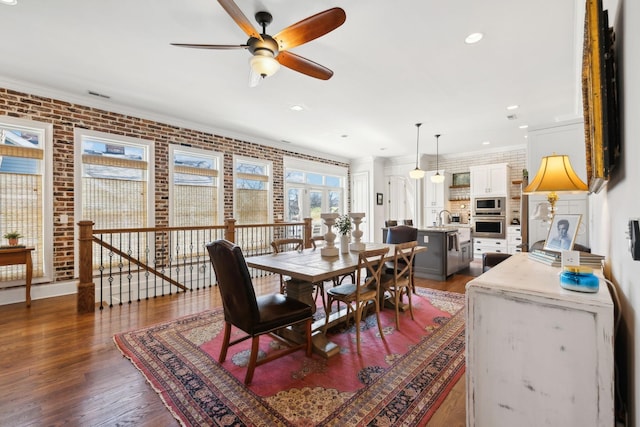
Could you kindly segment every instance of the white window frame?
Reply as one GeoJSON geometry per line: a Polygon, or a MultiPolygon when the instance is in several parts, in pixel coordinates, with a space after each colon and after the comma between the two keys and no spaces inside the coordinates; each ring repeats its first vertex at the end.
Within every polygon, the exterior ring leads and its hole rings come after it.
{"type": "MultiPolygon", "coordinates": [[[[155,149],[152,141],[119,135],[85,129],[76,127],[74,130],[74,152],[75,156],[74,169],[75,192],[74,213],[76,221],[75,230],[76,239],[75,250],[75,260],[79,259],[79,249],[78,244],[79,230],[77,224],[84,219],[82,216],[82,143],[85,137],[125,144],[145,147],[148,156],[147,163],[147,183],[148,187],[147,192],[147,227],[155,227],[155,200],[156,196],[155,181],[155,149]]],[[[78,276],[79,272],[79,267],[77,262],[75,265],[75,275],[78,276]]]]}
{"type": "Polygon", "coordinates": [[[177,144],[169,144],[169,151],[169,224],[174,225],[174,212],[175,200],[174,195],[175,191],[174,186],[174,158],[175,152],[184,152],[194,156],[210,159],[215,159],[218,167],[217,207],[217,214],[220,222],[224,221],[224,192],[223,194],[224,184],[223,180],[224,176],[223,168],[224,156],[222,152],[211,151],[200,148],[190,147],[177,144]]]}
{"type": "Polygon", "coordinates": [[[268,205],[267,207],[268,211],[268,217],[267,222],[271,224],[274,220],[273,215],[273,162],[271,161],[255,158],[243,156],[233,155],[233,197],[234,195],[233,212],[234,218],[238,218],[236,210],[236,194],[237,190],[236,185],[236,168],[239,163],[252,163],[259,164],[264,166],[268,177],[267,185],[268,197],[267,195],[268,205]]]}
{"type": "MultiPolygon", "coordinates": [[[[348,168],[334,165],[330,165],[318,162],[290,157],[283,157],[283,175],[285,202],[285,218],[289,218],[289,207],[287,201],[288,191],[290,187],[296,187],[303,188],[306,194],[312,190],[319,190],[327,192],[338,187],[318,186],[318,184],[312,184],[305,182],[287,182],[286,177],[288,169],[302,171],[306,173],[340,177],[342,180],[342,205],[340,208],[341,213],[346,213],[348,208],[348,168]]],[[[308,209],[308,200],[303,201],[303,208],[308,209]]]]}
{"type": "MultiPolygon", "coordinates": [[[[53,204],[53,124],[6,116],[0,116],[0,123],[9,127],[15,127],[43,134],[42,142],[43,156],[42,166],[43,212],[42,212],[43,248],[42,261],[43,277],[33,278],[33,283],[39,283],[50,282],[54,280],[53,261],[54,246],[53,237],[53,223],[54,219],[53,204]]],[[[2,287],[12,286],[16,283],[24,283],[24,280],[18,281],[3,282],[2,287]]],[[[58,216],[59,220],[64,217],[58,216]]]]}

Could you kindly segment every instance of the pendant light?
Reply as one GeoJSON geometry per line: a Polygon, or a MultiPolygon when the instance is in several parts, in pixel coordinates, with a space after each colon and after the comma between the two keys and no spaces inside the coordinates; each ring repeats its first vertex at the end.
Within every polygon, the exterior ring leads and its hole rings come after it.
{"type": "Polygon", "coordinates": [[[432,182],[435,183],[440,183],[444,182],[445,178],[444,175],[440,175],[439,173],[438,164],[438,140],[440,136],[440,134],[435,134],[436,140],[436,174],[430,177],[432,182]]]}
{"type": "Polygon", "coordinates": [[[417,132],[416,151],[416,166],[414,170],[410,171],[409,175],[413,179],[421,179],[425,176],[425,171],[421,170],[418,165],[419,157],[419,130],[422,123],[416,123],[417,132]]]}

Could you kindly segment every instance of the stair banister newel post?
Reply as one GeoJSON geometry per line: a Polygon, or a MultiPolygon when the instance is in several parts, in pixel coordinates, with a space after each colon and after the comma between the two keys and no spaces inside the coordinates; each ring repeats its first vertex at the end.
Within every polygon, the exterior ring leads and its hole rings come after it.
{"type": "Polygon", "coordinates": [[[94,222],[87,220],[83,220],[78,223],[79,229],[79,279],[77,287],[77,313],[87,313],[95,311],[95,286],[93,282],[93,271],[92,267],[93,259],[92,253],[93,245],[93,228],[94,222]]]}
{"type": "Polygon", "coordinates": [[[236,219],[232,218],[229,218],[225,219],[225,236],[224,238],[230,242],[236,243],[235,242],[235,227],[236,219]]]}

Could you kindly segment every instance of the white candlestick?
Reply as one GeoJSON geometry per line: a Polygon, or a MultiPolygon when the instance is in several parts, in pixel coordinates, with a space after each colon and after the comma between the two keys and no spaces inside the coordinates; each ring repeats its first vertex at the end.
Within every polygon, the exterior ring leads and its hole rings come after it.
{"type": "Polygon", "coordinates": [[[335,241],[336,235],[333,231],[332,228],[335,221],[338,218],[339,214],[335,213],[322,213],[321,217],[325,223],[328,231],[325,235],[325,240],[326,244],[321,250],[321,256],[339,256],[339,249],[335,247],[335,241]]]}
{"type": "Polygon", "coordinates": [[[350,213],[349,215],[353,220],[355,227],[354,231],[352,233],[353,239],[354,237],[354,242],[350,244],[350,250],[357,251],[361,251],[365,250],[365,244],[360,241],[364,232],[359,229],[360,224],[365,216],[365,213],[350,213]]]}

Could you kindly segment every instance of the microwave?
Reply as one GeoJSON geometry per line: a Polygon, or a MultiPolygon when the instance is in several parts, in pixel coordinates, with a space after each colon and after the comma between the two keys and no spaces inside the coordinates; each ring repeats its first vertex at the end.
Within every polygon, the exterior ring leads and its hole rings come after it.
{"type": "Polygon", "coordinates": [[[497,216],[488,216],[486,217],[475,217],[473,223],[473,236],[487,238],[504,239],[506,228],[505,217],[497,216]]]}
{"type": "Polygon", "coordinates": [[[474,215],[488,215],[505,216],[506,210],[506,197],[480,197],[474,199],[473,209],[474,215]]]}

